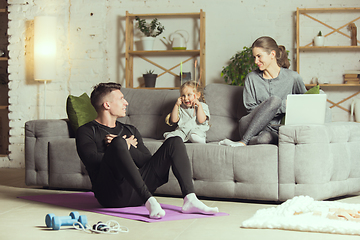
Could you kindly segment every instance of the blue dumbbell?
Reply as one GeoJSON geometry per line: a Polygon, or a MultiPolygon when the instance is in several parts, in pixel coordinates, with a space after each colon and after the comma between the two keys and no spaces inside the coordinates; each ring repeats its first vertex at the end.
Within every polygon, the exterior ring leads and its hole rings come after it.
{"type": "Polygon", "coordinates": [[[59,230],[61,226],[72,226],[74,222],[79,222],[85,226],[87,223],[87,217],[84,215],[79,215],[79,213],[77,212],[71,212],[69,216],[64,216],[60,217],[56,216],[53,214],[47,214],[45,218],[45,222],[47,227],[53,228],[53,230],[59,230]]]}
{"type": "MultiPolygon", "coordinates": [[[[45,218],[45,222],[47,227],[52,228],[53,228],[53,224],[52,222],[54,217],[57,217],[54,214],[47,214],[45,218]]],[[[79,217],[79,213],[77,212],[71,212],[69,216],[64,216],[58,217],[57,218],[65,220],[72,219],[78,219],[79,217]]]]}

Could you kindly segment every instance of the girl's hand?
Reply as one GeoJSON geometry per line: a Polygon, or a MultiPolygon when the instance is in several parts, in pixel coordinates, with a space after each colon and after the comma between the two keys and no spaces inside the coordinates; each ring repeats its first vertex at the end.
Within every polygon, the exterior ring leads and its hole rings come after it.
{"type": "Polygon", "coordinates": [[[114,138],[118,136],[113,134],[109,134],[107,135],[106,135],[104,140],[105,140],[106,145],[109,145],[114,138]]]}
{"type": "Polygon", "coordinates": [[[203,109],[203,108],[198,99],[196,99],[195,98],[194,103],[196,107],[195,111],[196,115],[197,122],[200,124],[203,124],[207,119],[207,117],[203,109]]]}
{"type": "Polygon", "coordinates": [[[177,100],[176,105],[179,107],[182,103],[182,99],[180,96],[177,100]]]}
{"type": "Polygon", "coordinates": [[[138,145],[137,139],[133,136],[135,135],[133,135],[128,138],[126,138],[127,136],[126,135],[122,136],[126,141],[128,146],[128,148],[129,150],[132,145],[133,147],[137,148],[137,143],[138,145]]]}
{"type": "Polygon", "coordinates": [[[198,97],[197,99],[195,95],[195,98],[192,103],[193,108],[194,107],[198,107],[200,104],[199,99],[198,101],[198,97]]]}
{"type": "Polygon", "coordinates": [[[179,97],[176,102],[171,113],[170,114],[169,123],[177,123],[179,120],[179,116],[178,116],[180,105],[181,107],[182,101],[182,97],[179,97]]]}

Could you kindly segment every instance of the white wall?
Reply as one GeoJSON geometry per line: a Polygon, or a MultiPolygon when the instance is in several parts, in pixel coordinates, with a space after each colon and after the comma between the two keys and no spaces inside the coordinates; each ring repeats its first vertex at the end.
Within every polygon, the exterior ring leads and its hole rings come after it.
{"type": "MultiPolygon", "coordinates": [[[[44,15],[53,15],[58,17],[58,49],[57,78],[47,84],[46,118],[53,119],[66,118],[65,105],[68,94],[79,95],[86,91],[90,95],[92,86],[103,81],[113,81],[124,84],[124,50],[125,12],[136,13],[196,12],[202,9],[206,12],[206,83],[223,83],[219,73],[233,54],[245,46],[249,46],[258,36],[269,35],[276,39],[278,43],[286,46],[293,57],[295,40],[295,8],[334,7],[360,7],[359,0],[305,0],[301,1],[275,0],[260,0],[256,1],[244,0],[185,0],[181,1],[169,0],[151,0],[147,1],[133,0],[109,0],[105,1],[75,0],[62,1],[36,0],[31,1],[19,0],[9,0],[9,50],[10,54],[9,67],[10,135],[9,158],[0,158],[0,167],[24,167],[24,123],[29,120],[44,118],[44,87],[42,83],[35,82],[32,77],[33,51],[33,21],[35,16],[44,15]]],[[[327,64],[324,59],[328,59],[331,54],[321,53],[323,59],[317,60],[310,56],[304,60],[308,65],[301,63],[301,74],[308,83],[312,76],[328,76],[331,82],[341,81],[341,72],[345,68],[360,69],[359,53],[342,52],[327,64]]],[[[307,32],[302,35],[302,41],[310,41],[320,28],[324,32],[329,32],[324,26],[307,27],[307,32]]],[[[339,89],[339,93],[331,89],[330,94],[340,101],[350,93],[360,89],[339,89]]],[[[349,114],[342,110],[333,109],[333,119],[337,121],[349,121],[349,114]]],[[[167,27],[163,36],[167,36],[180,26],[175,24],[167,27]]],[[[139,77],[148,66],[141,64],[133,75],[139,77]]],[[[339,26],[345,23],[339,21],[343,17],[336,17],[334,25],[339,26]]],[[[349,108],[350,101],[346,101],[342,106],[349,108]]],[[[161,47],[161,42],[155,44],[161,47]]],[[[356,25],[360,26],[359,20],[356,25]]]]}

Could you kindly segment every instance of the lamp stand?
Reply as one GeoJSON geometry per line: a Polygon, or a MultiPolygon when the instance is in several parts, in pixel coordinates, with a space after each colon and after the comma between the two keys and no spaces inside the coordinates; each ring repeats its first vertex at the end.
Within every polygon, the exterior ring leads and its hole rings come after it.
{"type": "Polygon", "coordinates": [[[44,119],[46,119],[46,85],[47,81],[45,79],[44,81],[44,119]]]}

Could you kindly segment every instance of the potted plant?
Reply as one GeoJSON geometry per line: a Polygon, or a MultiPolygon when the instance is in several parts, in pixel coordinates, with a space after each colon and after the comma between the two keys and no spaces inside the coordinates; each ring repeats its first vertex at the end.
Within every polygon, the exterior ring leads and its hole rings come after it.
{"type": "Polygon", "coordinates": [[[225,82],[231,85],[234,85],[243,86],[246,75],[257,68],[257,66],[254,62],[254,60],[251,48],[245,46],[241,52],[237,52],[234,56],[231,57],[230,62],[228,66],[225,67],[224,66],[220,76],[224,77],[225,82]]]}
{"type": "Polygon", "coordinates": [[[314,39],[314,46],[324,46],[324,36],[322,36],[322,32],[320,30],[318,34],[314,39]]]}
{"type": "Polygon", "coordinates": [[[137,22],[137,26],[140,31],[147,37],[142,38],[143,43],[143,46],[144,50],[152,50],[155,37],[159,36],[165,29],[165,27],[159,22],[157,18],[155,18],[149,23],[147,23],[145,19],[141,19],[137,16],[136,15],[135,19],[137,22]]]}
{"type": "Polygon", "coordinates": [[[155,87],[156,81],[156,79],[158,75],[156,74],[154,74],[154,70],[149,70],[144,74],[143,75],[144,80],[145,84],[145,87],[155,87]]]}

